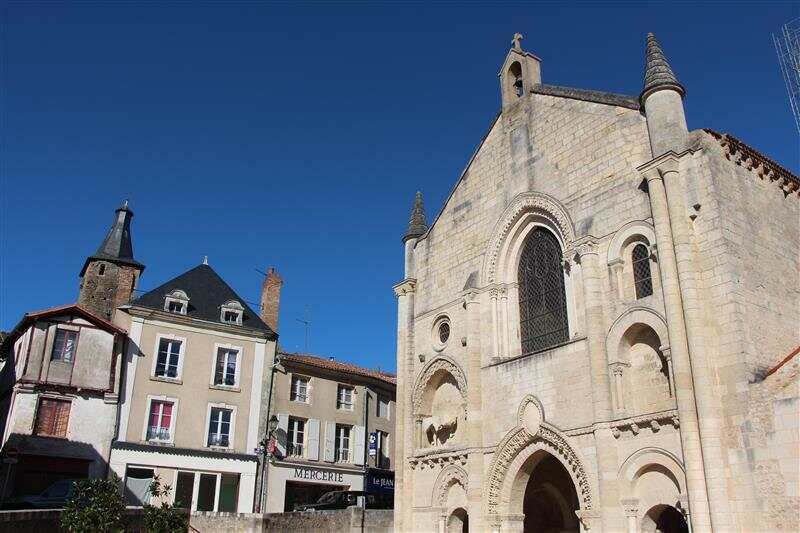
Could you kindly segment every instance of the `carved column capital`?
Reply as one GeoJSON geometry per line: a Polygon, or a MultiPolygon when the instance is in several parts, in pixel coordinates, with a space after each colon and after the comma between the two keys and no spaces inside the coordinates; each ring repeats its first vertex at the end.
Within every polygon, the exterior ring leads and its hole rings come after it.
{"type": "Polygon", "coordinates": [[[417,279],[409,278],[402,281],[393,287],[394,292],[397,297],[403,296],[409,293],[414,293],[416,288],[417,279]]]}
{"type": "Polygon", "coordinates": [[[623,373],[625,368],[630,367],[630,363],[622,362],[616,361],[618,362],[613,362],[609,364],[610,369],[615,376],[621,376],[623,373]]]}
{"type": "Polygon", "coordinates": [[[590,509],[586,510],[579,510],[575,511],[575,514],[578,518],[583,526],[584,530],[587,531],[599,530],[600,526],[600,520],[601,516],[599,511],[594,509],[590,509]]]}
{"type": "Polygon", "coordinates": [[[479,303],[478,297],[478,293],[475,289],[467,291],[463,294],[464,304],[465,307],[475,304],[479,303]]]}
{"type": "Polygon", "coordinates": [[[598,244],[596,240],[592,237],[584,237],[578,241],[575,245],[575,252],[580,261],[585,255],[598,255],[598,244]]]}
{"type": "Polygon", "coordinates": [[[629,517],[632,516],[636,517],[638,514],[639,500],[635,498],[625,499],[620,500],[620,503],[624,509],[625,515],[629,517]]]}
{"type": "Polygon", "coordinates": [[[615,272],[616,272],[623,269],[624,265],[624,260],[621,258],[617,258],[608,263],[608,266],[615,272]]]}

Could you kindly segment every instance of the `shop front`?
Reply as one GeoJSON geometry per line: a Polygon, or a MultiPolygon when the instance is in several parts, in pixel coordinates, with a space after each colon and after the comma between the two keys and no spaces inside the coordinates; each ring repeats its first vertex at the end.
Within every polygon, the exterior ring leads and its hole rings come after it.
{"type": "Polygon", "coordinates": [[[329,467],[283,462],[268,465],[267,482],[268,487],[265,512],[284,512],[293,511],[296,504],[316,503],[322,495],[328,492],[338,490],[363,490],[363,472],[360,467],[352,468],[333,466],[329,467]]]}

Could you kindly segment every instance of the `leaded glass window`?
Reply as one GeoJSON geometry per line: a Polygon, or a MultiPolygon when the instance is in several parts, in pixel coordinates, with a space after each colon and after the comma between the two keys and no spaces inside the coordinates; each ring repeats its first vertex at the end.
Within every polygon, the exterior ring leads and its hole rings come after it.
{"type": "Polygon", "coordinates": [[[539,351],[567,341],[569,337],[564,276],[560,243],[551,232],[541,228],[535,228],[527,238],[521,256],[518,273],[520,314],[520,334],[523,354],[539,351]]]}
{"type": "Polygon", "coordinates": [[[653,294],[652,280],[649,256],[650,255],[646,246],[640,243],[633,248],[632,255],[632,266],[634,277],[636,298],[639,299],[653,294]]]}

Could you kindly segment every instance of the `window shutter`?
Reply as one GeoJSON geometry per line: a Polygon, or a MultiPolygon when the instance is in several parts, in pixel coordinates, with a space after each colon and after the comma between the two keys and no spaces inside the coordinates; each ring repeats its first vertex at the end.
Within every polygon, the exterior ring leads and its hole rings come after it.
{"type": "Polygon", "coordinates": [[[277,414],[278,422],[278,426],[275,434],[277,450],[281,457],[285,457],[287,452],[288,423],[289,419],[288,414],[277,414]]]}
{"type": "Polygon", "coordinates": [[[353,462],[357,465],[364,465],[365,437],[365,426],[355,426],[353,436],[354,442],[352,446],[354,453],[353,462]]]}
{"type": "Polygon", "coordinates": [[[58,401],[58,411],[53,435],[60,437],[66,437],[67,435],[68,425],[71,407],[71,402],[65,401],[58,401]]]}
{"type": "Polygon", "coordinates": [[[307,458],[311,460],[319,460],[319,454],[320,444],[319,439],[320,421],[317,419],[309,419],[307,426],[308,430],[307,443],[308,441],[307,450],[307,458]]]}
{"type": "Polygon", "coordinates": [[[328,462],[334,462],[334,458],[335,436],[336,427],[335,422],[326,421],[325,425],[324,446],[324,460],[328,462]]]}
{"type": "Polygon", "coordinates": [[[42,399],[39,404],[35,427],[35,433],[41,435],[50,435],[54,424],[56,404],[53,400],[46,399],[42,399]]]}

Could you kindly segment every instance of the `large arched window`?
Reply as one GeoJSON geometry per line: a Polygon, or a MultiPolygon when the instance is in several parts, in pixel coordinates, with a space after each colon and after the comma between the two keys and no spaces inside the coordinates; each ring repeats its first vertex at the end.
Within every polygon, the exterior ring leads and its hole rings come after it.
{"type": "Polygon", "coordinates": [[[634,277],[636,297],[638,299],[652,295],[653,291],[649,252],[646,246],[640,243],[635,246],[632,251],[632,268],[634,277]]]}
{"type": "Polygon", "coordinates": [[[568,341],[568,323],[561,247],[555,236],[544,228],[535,228],[527,238],[521,255],[518,274],[520,314],[520,334],[523,354],[531,353],[568,341]]]}

